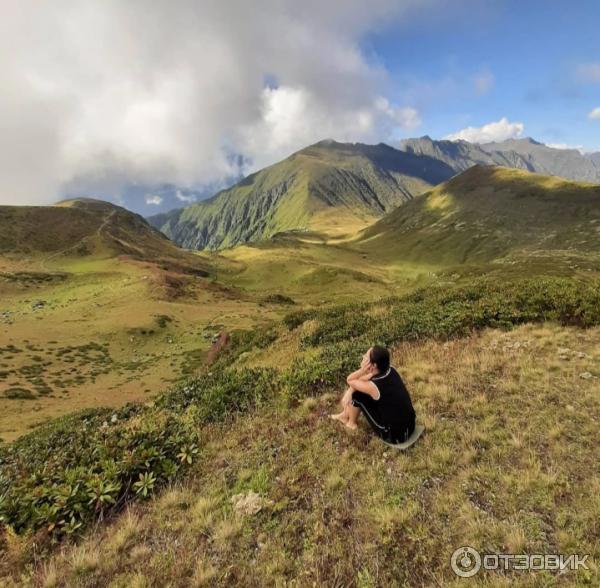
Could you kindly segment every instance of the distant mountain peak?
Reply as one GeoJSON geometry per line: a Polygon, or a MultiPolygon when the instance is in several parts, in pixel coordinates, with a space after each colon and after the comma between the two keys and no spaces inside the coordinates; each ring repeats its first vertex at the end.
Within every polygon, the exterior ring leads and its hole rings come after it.
{"type": "Polygon", "coordinates": [[[600,156],[583,155],[575,149],[558,149],[550,147],[530,137],[478,144],[462,141],[432,140],[428,136],[416,139],[406,139],[400,142],[400,148],[416,154],[423,154],[440,159],[450,166],[457,172],[461,172],[476,164],[495,165],[516,168],[549,175],[554,175],[577,181],[600,183],[600,156]]]}
{"type": "Polygon", "coordinates": [[[331,146],[340,145],[341,143],[332,138],[327,138],[321,140],[311,146],[322,146],[327,147],[331,146]]]}
{"type": "Polygon", "coordinates": [[[523,144],[540,145],[545,145],[542,143],[537,141],[531,137],[525,137],[521,138],[510,139],[507,141],[511,141],[518,142],[523,144]]]}

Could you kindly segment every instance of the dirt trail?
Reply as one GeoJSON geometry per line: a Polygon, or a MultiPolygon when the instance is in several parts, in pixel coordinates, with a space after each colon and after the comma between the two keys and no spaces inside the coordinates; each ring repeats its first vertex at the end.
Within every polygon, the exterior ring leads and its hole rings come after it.
{"type": "Polygon", "coordinates": [[[206,362],[208,365],[212,364],[216,360],[218,356],[225,348],[229,346],[230,341],[230,337],[227,332],[223,331],[219,335],[218,339],[213,343],[207,354],[206,362]]]}
{"type": "MultiPolygon", "coordinates": [[[[40,269],[43,271],[49,271],[47,263],[56,258],[65,254],[70,251],[75,249],[85,242],[86,240],[90,239],[90,235],[84,237],[71,246],[63,250],[51,254],[43,259],[40,263],[40,269]]],[[[99,237],[102,231],[110,221],[117,211],[113,210],[106,216],[102,223],[98,228],[94,234],[94,236],[99,237]]]]}

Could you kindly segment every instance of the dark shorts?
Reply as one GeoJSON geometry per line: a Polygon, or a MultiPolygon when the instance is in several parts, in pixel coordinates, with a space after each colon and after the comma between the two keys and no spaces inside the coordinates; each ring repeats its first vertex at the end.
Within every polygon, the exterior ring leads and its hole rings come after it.
{"type": "Polygon", "coordinates": [[[389,443],[402,443],[406,441],[414,431],[415,422],[391,424],[381,416],[379,409],[378,402],[369,395],[365,393],[355,391],[352,395],[352,404],[360,409],[376,434],[385,441],[389,443]]]}

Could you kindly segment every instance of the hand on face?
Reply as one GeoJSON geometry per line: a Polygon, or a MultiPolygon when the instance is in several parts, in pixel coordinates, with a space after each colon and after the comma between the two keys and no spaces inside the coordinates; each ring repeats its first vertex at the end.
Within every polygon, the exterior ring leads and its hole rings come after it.
{"type": "Polygon", "coordinates": [[[361,368],[364,370],[368,371],[372,371],[373,367],[370,360],[369,352],[367,351],[363,356],[361,363],[361,368]]]}

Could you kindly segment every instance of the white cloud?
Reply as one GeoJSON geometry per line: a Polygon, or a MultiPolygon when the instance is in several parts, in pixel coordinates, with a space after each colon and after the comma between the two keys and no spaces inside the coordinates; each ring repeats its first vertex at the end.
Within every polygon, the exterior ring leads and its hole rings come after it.
{"type": "Polygon", "coordinates": [[[163,198],[158,195],[146,195],[145,200],[146,204],[151,205],[159,205],[163,202],[163,198]]]}
{"type": "Polygon", "coordinates": [[[588,117],[590,119],[600,119],[600,107],[596,107],[596,108],[589,112],[588,117]]]}
{"type": "Polygon", "coordinates": [[[394,121],[399,126],[404,129],[411,129],[416,128],[421,125],[422,122],[419,113],[415,108],[409,107],[393,107],[387,99],[380,96],[375,101],[375,107],[389,118],[389,120],[394,121]]]}
{"type": "MultiPolygon", "coordinates": [[[[254,168],[273,162],[310,143],[329,136],[342,140],[385,140],[400,128],[413,128],[421,122],[410,100],[396,106],[382,100],[390,83],[386,70],[363,54],[359,42],[366,35],[422,9],[420,0],[304,0],[261,0],[260,10],[249,1],[145,0],[56,0],[52,2],[24,0],[0,4],[0,174],[3,184],[0,202],[17,204],[52,202],[63,190],[103,193],[113,190],[116,198],[122,186],[174,184],[185,188],[215,183],[240,174],[236,154],[254,168]]],[[[428,8],[439,0],[428,0],[428,8]]]]}
{"type": "Polygon", "coordinates": [[[583,145],[572,145],[564,143],[546,143],[546,146],[551,148],[565,150],[576,150],[583,154],[587,152],[583,145]]]}
{"type": "Polygon", "coordinates": [[[182,202],[189,203],[188,204],[196,201],[196,200],[195,196],[191,195],[187,195],[183,194],[180,190],[177,190],[175,194],[176,198],[180,201],[182,202]]]}
{"type": "Polygon", "coordinates": [[[458,140],[463,140],[475,143],[499,142],[509,139],[517,138],[521,137],[524,129],[524,124],[520,122],[510,122],[506,117],[502,117],[499,121],[486,124],[480,127],[467,127],[455,133],[450,134],[443,138],[455,141],[458,140]]]}
{"type": "Polygon", "coordinates": [[[492,88],[495,82],[495,77],[491,72],[486,70],[480,73],[475,77],[473,82],[475,90],[475,92],[478,96],[482,96],[488,93],[492,88]]]}
{"type": "Polygon", "coordinates": [[[594,83],[600,83],[600,63],[587,63],[578,65],[576,69],[576,76],[579,80],[583,82],[594,83]]]}

